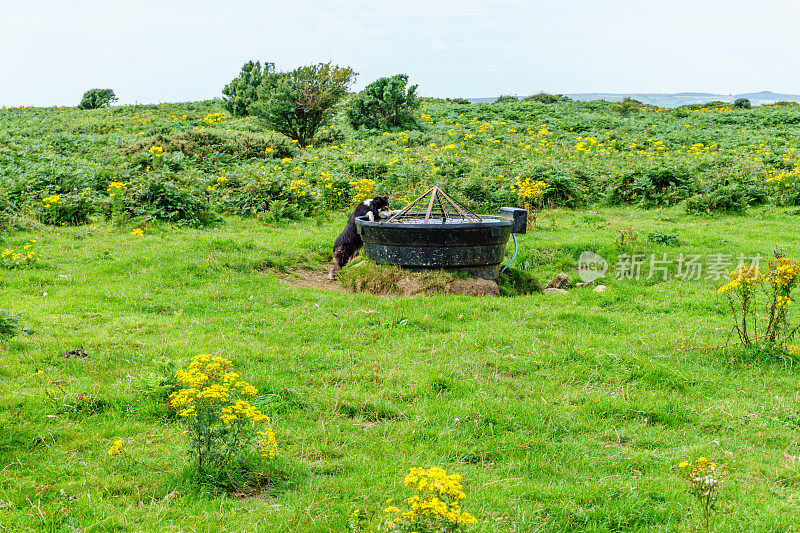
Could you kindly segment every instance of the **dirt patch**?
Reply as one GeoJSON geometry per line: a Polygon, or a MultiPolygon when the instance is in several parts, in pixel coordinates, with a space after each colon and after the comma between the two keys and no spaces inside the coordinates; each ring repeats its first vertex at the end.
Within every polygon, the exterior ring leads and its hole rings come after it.
{"type": "Polygon", "coordinates": [[[261,489],[247,486],[235,489],[227,493],[228,497],[234,500],[256,499],[265,502],[271,502],[275,500],[275,496],[261,491],[261,489]]]}
{"type": "Polygon", "coordinates": [[[328,267],[323,270],[299,269],[294,269],[290,270],[283,275],[282,280],[289,285],[296,288],[310,288],[329,291],[346,292],[345,288],[336,281],[328,279],[328,274],[331,268],[328,267]]]}
{"type": "Polygon", "coordinates": [[[419,294],[424,293],[424,288],[419,279],[411,276],[399,279],[396,284],[397,288],[401,295],[406,296],[413,296],[419,294]]]}
{"type": "Polygon", "coordinates": [[[302,269],[294,269],[278,274],[282,281],[295,288],[309,288],[321,290],[341,292],[363,292],[375,294],[406,297],[410,296],[432,294],[457,294],[473,296],[498,296],[500,292],[497,282],[478,278],[452,279],[440,272],[409,273],[395,267],[368,268],[367,264],[357,264],[342,271],[345,275],[344,286],[339,282],[328,279],[330,266],[322,270],[302,269]],[[353,273],[361,274],[354,277],[353,273]]]}

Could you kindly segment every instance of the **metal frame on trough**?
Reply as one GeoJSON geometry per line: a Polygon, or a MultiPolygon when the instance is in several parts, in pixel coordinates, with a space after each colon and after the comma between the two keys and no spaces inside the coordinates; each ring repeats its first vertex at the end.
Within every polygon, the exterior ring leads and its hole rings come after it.
{"type": "Polygon", "coordinates": [[[400,222],[404,220],[415,219],[420,219],[424,214],[424,219],[423,223],[427,224],[433,214],[434,204],[438,201],[440,212],[435,218],[440,218],[445,222],[449,219],[460,219],[465,222],[470,221],[481,222],[482,218],[465,207],[448,195],[438,186],[434,186],[422,195],[415,199],[404,208],[385,221],[388,222],[400,222]],[[429,195],[430,197],[425,212],[411,211],[421,201],[429,195]],[[454,216],[449,216],[445,206],[445,202],[451,206],[455,211],[454,216]]]}

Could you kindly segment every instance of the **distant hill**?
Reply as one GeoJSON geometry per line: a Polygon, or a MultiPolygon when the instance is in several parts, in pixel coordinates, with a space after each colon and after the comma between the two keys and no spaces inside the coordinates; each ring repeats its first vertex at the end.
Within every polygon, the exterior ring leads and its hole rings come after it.
{"type": "MultiPolygon", "coordinates": [[[[800,95],[792,94],[774,93],[770,91],[725,95],[721,94],[695,92],[669,93],[574,93],[565,95],[577,101],[604,100],[613,102],[623,100],[626,96],[645,103],[662,107],[672,108],[689,104],[700,104],[715,101],[732,102],[739,98],[748,98],[753,106],[773,103],[777,101],[793,101],[800,102],[800,95]]],[[[498,97],[468,99],[474,103],[491,103],[498,97]]]]}

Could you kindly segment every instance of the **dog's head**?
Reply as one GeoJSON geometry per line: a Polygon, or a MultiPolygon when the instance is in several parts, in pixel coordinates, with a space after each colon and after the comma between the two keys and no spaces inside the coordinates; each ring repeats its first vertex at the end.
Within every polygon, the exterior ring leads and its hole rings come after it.
{"type": "Polygon", "coordinates": [[[376,197],[371,200],[371,209],[376,219],[381,218],[385,219],[390,217],[392,212],[389,206],[389,199],[386,195],[382,197],[376,197]]]}

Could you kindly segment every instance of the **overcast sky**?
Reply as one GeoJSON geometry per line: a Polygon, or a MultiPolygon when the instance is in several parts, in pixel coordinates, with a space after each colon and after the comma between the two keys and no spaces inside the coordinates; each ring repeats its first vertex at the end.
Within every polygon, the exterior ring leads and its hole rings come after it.
{"type": "Polygon", "coordinates": [[[220,96],[220,90],[249,59],[274,61],[280,70],[325,60],[352,67],[359,73],[356,90],[381,76],[407,72],[423,96],[480,97],[508,94],[526,95],[538,92],[671,92],[694,91],[732,93],[766,90],[800,94],[800,71],[798,64],[800,5],[799,0],[676,0],[659,2],[596,0],[525,1],[507,0],[343,0],[339,1],[171,0],[3,0],[0,12],[0,105],[76,105],[85,89],[111,87],[123,103],[150,103],[201,100],[220,96]]]}

